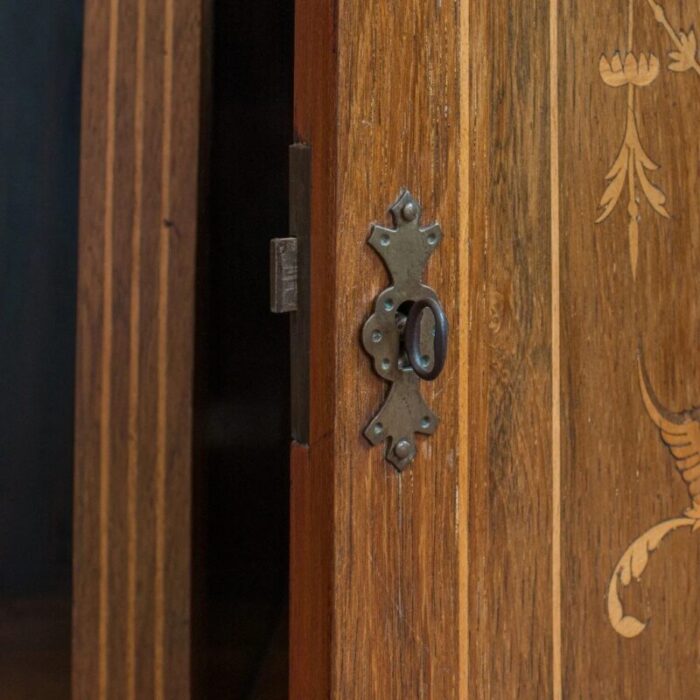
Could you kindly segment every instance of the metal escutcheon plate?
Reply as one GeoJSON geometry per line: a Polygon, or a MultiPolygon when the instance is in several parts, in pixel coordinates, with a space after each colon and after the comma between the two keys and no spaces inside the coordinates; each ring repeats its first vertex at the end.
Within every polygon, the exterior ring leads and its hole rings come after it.
{"type": "Polygon", "coordinates": [[[395,225],[394,229],[376,225],[372,226],[369,243],[380,256],[391,274],[392,284],[381,292],[376,299],[373,313],[365,323],[362,335],[363,346],[372,358],[376,374],[392,384],[389,393],[382,407],[366,427],[364,434],[372,445],[386,444],[385,457],[400,471],[406,468],[416,457],[416,433],[430,435],[436,431],[439,419],[426,404],[420,392],[420,377],[410,362],[420,362],[419,373],[432,379],[444,362],[444,357],[435,357],[436,347],[445,352],[447,327],[442,315],[445,344],[435,344],[435,314],[423,312],[420,319],[420,348],[413,347],[411,353],[406,353],[404,329],[412,305],[424,299],[422,306],[442,311],[435,291],[421,281],[426,262],[441,241],[442,233],[438,224],[420,228],[421,206],[408,191],[404,191],[390,209],[395,225]]]}

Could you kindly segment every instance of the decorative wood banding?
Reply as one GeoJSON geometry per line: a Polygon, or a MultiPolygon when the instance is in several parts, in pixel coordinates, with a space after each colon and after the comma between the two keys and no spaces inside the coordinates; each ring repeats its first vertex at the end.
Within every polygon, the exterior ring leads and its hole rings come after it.
{"type": "Polygon", "coordinates": [[[191,687],[190,638],[192,415],[196,238],[198,233],[202,58],[205,40],[205,3],[180,0],[88,0],[85,10],[85,27],[76,434],[73,685],[75,698],[187,698],[191,687]]]}

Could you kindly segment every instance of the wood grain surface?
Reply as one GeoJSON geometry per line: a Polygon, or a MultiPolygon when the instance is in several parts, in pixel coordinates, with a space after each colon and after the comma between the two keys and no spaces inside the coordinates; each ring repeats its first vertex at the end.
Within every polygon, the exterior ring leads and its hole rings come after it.
{"type": "Polygon", "coordinates": [[[700,553],[697,536],[688,527],[669,534],[642,572],[639,558],[631,585],[619,588],[625,613],[649,624],[637,638],[624,638],[613,629],[605,609],[609,582],[622,553],[636,539],[659,522],[682,516],[692,499],[645,407],[637,370],[638,352],[641,348],[650,383],[660,401],[674,412],[700,405],[700,366],[695,360],[700,318],[698,164],[700,157],[700,76],[694,68],[670,70],[678,47],[668,32],[687,32],[700,22],[700,1],[609,0],[593,3],[560,0],[558,62],[560,134],[562,385],[562,628],[563,698],[683,698],[697,696],[699,587],[700,553]],[[644,187],[639,168],[627,176],[619,202],[607,219],[596,225],[608,173],[620,149],[633,117],[642,149],[658,169],[645,168],[647,179],[666,200],[659,211],[657,194],[644,187]],[[614,70],[616,51],[627,61],[623,85],[603,72],[602,54],[614,70]],[[629,207],[631,187],[635,205],[629,207]]]}
{"type": "MultiPolygon", "coordinates": [[[[298,0],[296,29],[295,126],[297,139],[312,146],[312,240],[311,417],[309,445],[292,447],[291,697],[295,700],[322,698],[692,698],[696,693],[699,536],[686,526],[643,548],[624,581],[618,564],[627,548],[657,524],[682,515],[693,499],[678,471],[668,433],[660,434],[643,399],[638,366],[642,359],[658,402],[677,414],[700,403],[700,371],[693,364],[698,322],[698,186],[700,77],[693,24],[700,21],[698,0],[554,0],[535,2],[298,0]],[[450,317],[452,341],[445,373],[423,393],[443,422],[434,437],[420,441],[416,463],[400,475],[361,436],[386,391],[360,346],[359,331],[378,292],[388,284],[387,273],[366,242],[371,222],[388,223],[387,208],[406,186],[424,205],[424,222],[439,221],[445,236],[426,273],[450,317]],[[611,580],[618,588],[624,613],[648,624],[636,637],[609,609],[611,580]]],[[[76,697],[186,697],[189,690],[189,565],[192,357],[201,33],[199,3],[114,0],[87,3],[78,379],[74,683],[76,697]]]]}
{"type": "Polygon", "coordinates": [[[312,146],[312,413],[310,446],[304,460],[293,458],[292,523],[292,698],[459,698],[464,656],[460,603],[465,599],[460,572],[466,504],[466,453],[458,437],[466,427],[466,362],[459,359],[460,340],[454,340],[443,376],[424,390],[427,400],[445,421],[433,438],[419,442],[419,454],[412,468],[400,476],[362,436],[362,430],[381,403],[386,388],[373,373],[359,342],[359,332],[376,296],[388,283],[386,271],[367,243],[371,222],[389,223],[388,208],[406,186],[424,205],[424,222],[439,221],[445,234],[440,248],[428,265],[427,282],[440,290],[455,339],[466,338],[466,184],[460,181],[458,164],[467,152],[462,127],[460,79],[464,4],[426,3],[416,0],[324,3],[304,0],[297,5],[296,126],[298,137],[312,146]]]}
{"type": "MultiPolygon", "coordinates": [[[[697,665],[696,624],[692,622],[699,595],[693,581],[699,553],[691,537],[693,473],[680,477],[665,441],[695,460],[695,444],[657,431],[640,389],[640,350],[659,401],[678,413],[698,404],[697,373],[691,358],[697,331],[697,213],[693,203],[698,158],[697,117],[699,74],[692,26],[700,14],[699,4],[628,0],[589,3],[555,0],[543,3],[471,5],[470,93],[472,149],[470,231],[470,382],[469,681],[470,697],[529,697],[580,698],[693,696],[697,665]],[[620,592],[623,614],[636,617],[648,627],[633,639],[620,634],[635,628],[628,618],[617,623],[609,611],[611,579],[620,592]],[[652,527],[685,516],[659,548],[652,527]],[[627,570],[633,580],[626,582],[616,567],[628,545],[639,543],[627,570]]],[[[683,414],[679,420],[693,423],[695,414],[683,414]]]]}
{"type": "Polygon", "coordinates": [[[297,123],[299,137],[314,146],[314,273],[316,308],[313,336],[315,429],[306,464],[297,471],[323,537],[303,545],[315,549],[330,647],[322,648],[323,681],[314,686],[299,651],[291,674],[310,684],[292,697],[584,698],[693,696],[697,663],[696,627],[698,550],[691,529],[697,497],[695,414],[687,411],[700,402],[698,371],[692,363],[698,320],[698,214],[693,197],[698,184],[700,67],[693,27],[700,19],[698,2],[638,0],[416,3],[332,3],[321,8],[310,0],[299,4],[297,123]],[[444,245],[429,267],[429,279],[447,305],[454,339],[446,372],[425,394],[444,419],[436,437],[424,442],[412,470],[399,477],[364,443],[360,430],[381,400],[382,390],[355,339],[375,294],[386,284],[385,272],[365,244],[369,221],[379,221],[402,185],[410,188],[445,231],[444,245]],[[660,434],[640,386],[640,350],[656,400],[690,428],[660,434]],[[653,527],[684,517],[659,549],[653,527]],[[640,542],[633,563],[622,556],[633,542],[640,542]],[[608,591],[613,583],[621,598],[619,613],[608,591]]]}
{"type": "Polygon", "coordinates": [[[311,293],[309,407],[309,447],[292,445],[290,467],[290,695],[293,700],[321,700],[332,696],[334,646],[331,633],[336,615],[334,593],[335,579],[334,458],[333,431],[335,407],[339,398],[335,390],[335,335],[336,315],[334,301],[335,255],[335,186],[337,167],[335,157],[337,132],[335,123],[337,82],[335,52],[337,40],[335,3],[322,0],[297,0],[295,20],[294,113],[295,140],[311,145],[311,293]]]}
{"type": "Polygon", "coordinates": [[[199,204],[200,96],[203,3],[180,0],[91,0],[86,3],[85,26],[76,431],[73,688],[74,698],[186,698],[190,693],[191,502],[195,260],[199,204]]]}
{"type": "Polygon", "coordinates": [[[471,3],[470,42],[470,131],[473,148],[469,171],[472,198],[469,214],[470,277],[469,404],[469,606],[469,698],[548,698],[552,687],[552,409],[552,317],[549,56],[549,5],[535,0],[516,3],[471,3]]]}

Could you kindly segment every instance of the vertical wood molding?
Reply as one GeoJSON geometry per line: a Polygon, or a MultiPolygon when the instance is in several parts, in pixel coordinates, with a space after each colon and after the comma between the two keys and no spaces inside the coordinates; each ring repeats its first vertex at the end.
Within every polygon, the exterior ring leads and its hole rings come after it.
{"type": "Polygon", "coordinates": [[[76,427],[73,688],[74,698],[186,698],[190,695],[192,408],[193,384],[195,264],[199,209],[200,102],[203,41],[203,3],[183,0],[90,0],[86,3],[84,71],[76,427]]]}

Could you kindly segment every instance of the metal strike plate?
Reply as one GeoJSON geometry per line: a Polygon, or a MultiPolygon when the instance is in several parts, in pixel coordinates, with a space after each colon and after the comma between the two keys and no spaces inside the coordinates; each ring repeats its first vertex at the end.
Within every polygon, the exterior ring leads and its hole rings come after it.
{"type": "Polygon", "coordinates": [[[287,313],[297,310],[297,238],[275,238],[270,240],[270,284],[271,312],[276,313],[287,313]]]}
{"type": "Polygon", "coordinates": [[[420,223],[422,208],[408,191],[404,191],[390,209],[395,229],[373,224],[368,242],[383,260],[392,278],[392,284],[381,292],[375,301],[374,312],[365,323],[362,334],[363,346],[372,358],[375,372],[392,386],[382,407],[366,427],[364,434],[372,445],[386,443],[385,456],[400,472],[416,457],[416,434],[433,435],[440,420],[427,405],[420,392],[420,375],[433,380],[441,370],[445,359],[447,336],[447,323],[435,291],[421,281],[426,263],[441,241],[442,231],[437,222],[422,229],[420,223]],[[407,323],[420,323],[420,348],[407,348],[405,332],[407,323]],[[419,317],[411,320],[411,310],[415,304],[419,317]],[[432,314],[422,313],[429,306],[432,314]],[[421,363],[415,367],[412,362],[421,363]]]}

